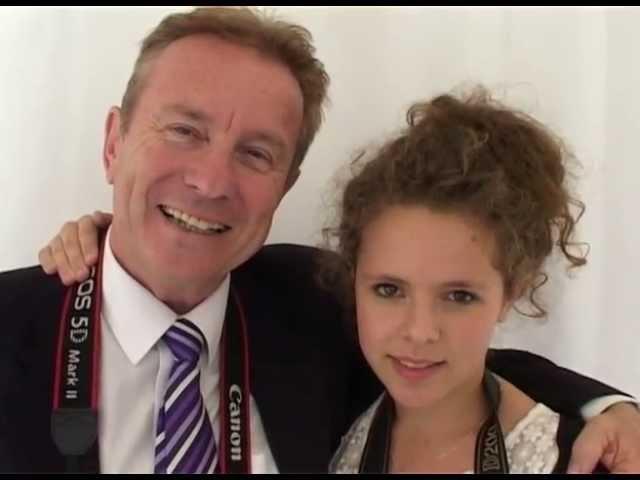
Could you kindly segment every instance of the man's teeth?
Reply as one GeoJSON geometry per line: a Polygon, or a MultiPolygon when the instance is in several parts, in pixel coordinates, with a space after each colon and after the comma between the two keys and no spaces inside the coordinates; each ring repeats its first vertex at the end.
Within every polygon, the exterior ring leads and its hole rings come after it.
{"type": "Polygon", "coordinates": [[[229,226],[219,223],[210,223],[206,221],[190,215],[174,208],[165,206],[160,206],[163,212],[177,223],[189,230],[201,233],[221,233],[230,229],[229,226]]]}

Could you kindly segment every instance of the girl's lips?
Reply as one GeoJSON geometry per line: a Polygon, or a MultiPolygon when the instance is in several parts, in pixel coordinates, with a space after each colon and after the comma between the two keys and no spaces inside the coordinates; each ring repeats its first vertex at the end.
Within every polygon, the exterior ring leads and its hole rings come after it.
{"type": "Polygon", "coordinates": [[[418,360],[405,357],[398,357],[390,356],[394,368],[399,375],[405,379],[417,381],[429,378],[439,372],[447,362],[441,361],[436,362],[428,360],[418,360]]]}

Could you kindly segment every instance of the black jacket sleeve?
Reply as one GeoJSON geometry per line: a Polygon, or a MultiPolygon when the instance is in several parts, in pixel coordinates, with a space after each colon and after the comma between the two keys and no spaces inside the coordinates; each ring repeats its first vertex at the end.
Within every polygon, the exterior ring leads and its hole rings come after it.
{"type": "Polygon", "coordinates": [[[557,412],[572,417],[581,417],[580,409],[591,400],[604,396],[613,394],[628,395],[598,381],[557,365],[545,358],[529,352],[510,349],[491,349],[487,357],[487,365],[489,369],[512,383],[536,401],[544,403],[557,412]]]}

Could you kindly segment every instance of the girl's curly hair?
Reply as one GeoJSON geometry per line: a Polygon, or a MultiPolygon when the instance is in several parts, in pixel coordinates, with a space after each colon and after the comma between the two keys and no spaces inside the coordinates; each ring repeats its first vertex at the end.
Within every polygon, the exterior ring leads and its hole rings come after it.
{"type": "Polygon", "coordinates": [[[532,308],[522,314],[533,317],[542,317],[547,313],[536,297],[537,290],[548,280],[542,266],[555,245],[573,268],[586,264],[586,252],[573,253],[575,226],[584,212],[584,204],[570,195],[567,185],[567,159],[575,160],[561,140],[536,119],[494,101],[486,89],[478,87],[465,96],[441,95],[427,102],[414,104],[407,112],[407,127],[397,136],[386,143],[363,165],[363,155],[354,162],[362,168],[347,184],[343,192],[336,227],[324,229],[325,239],[337,255],[326,255],[322,261],[320,275],[321,283],[339,291],[345,298],[347,306],[353,307],[353,278],[363,229],[384,209],[391,205],[421,205],[438,211],[468,215],[481,221],[495,233],[496,249],[495,267],[502,274],[506,293],[514,299],[525,297],[532,308]]]}

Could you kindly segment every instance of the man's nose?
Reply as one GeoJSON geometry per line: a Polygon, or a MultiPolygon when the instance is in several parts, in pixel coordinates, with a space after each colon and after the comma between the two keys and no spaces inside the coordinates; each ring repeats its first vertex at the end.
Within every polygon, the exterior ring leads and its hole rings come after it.
{"type": "Polygon", "coordinates": [[[220,146],[221,147],[211,148],[194,158],[191,159],[185,173],[184,178],[186,184],[205,197],[217,199],[227,199],[232,197],[236,189],[236,177],[233,160],[233,154],[230,149],[220,146]]]}

